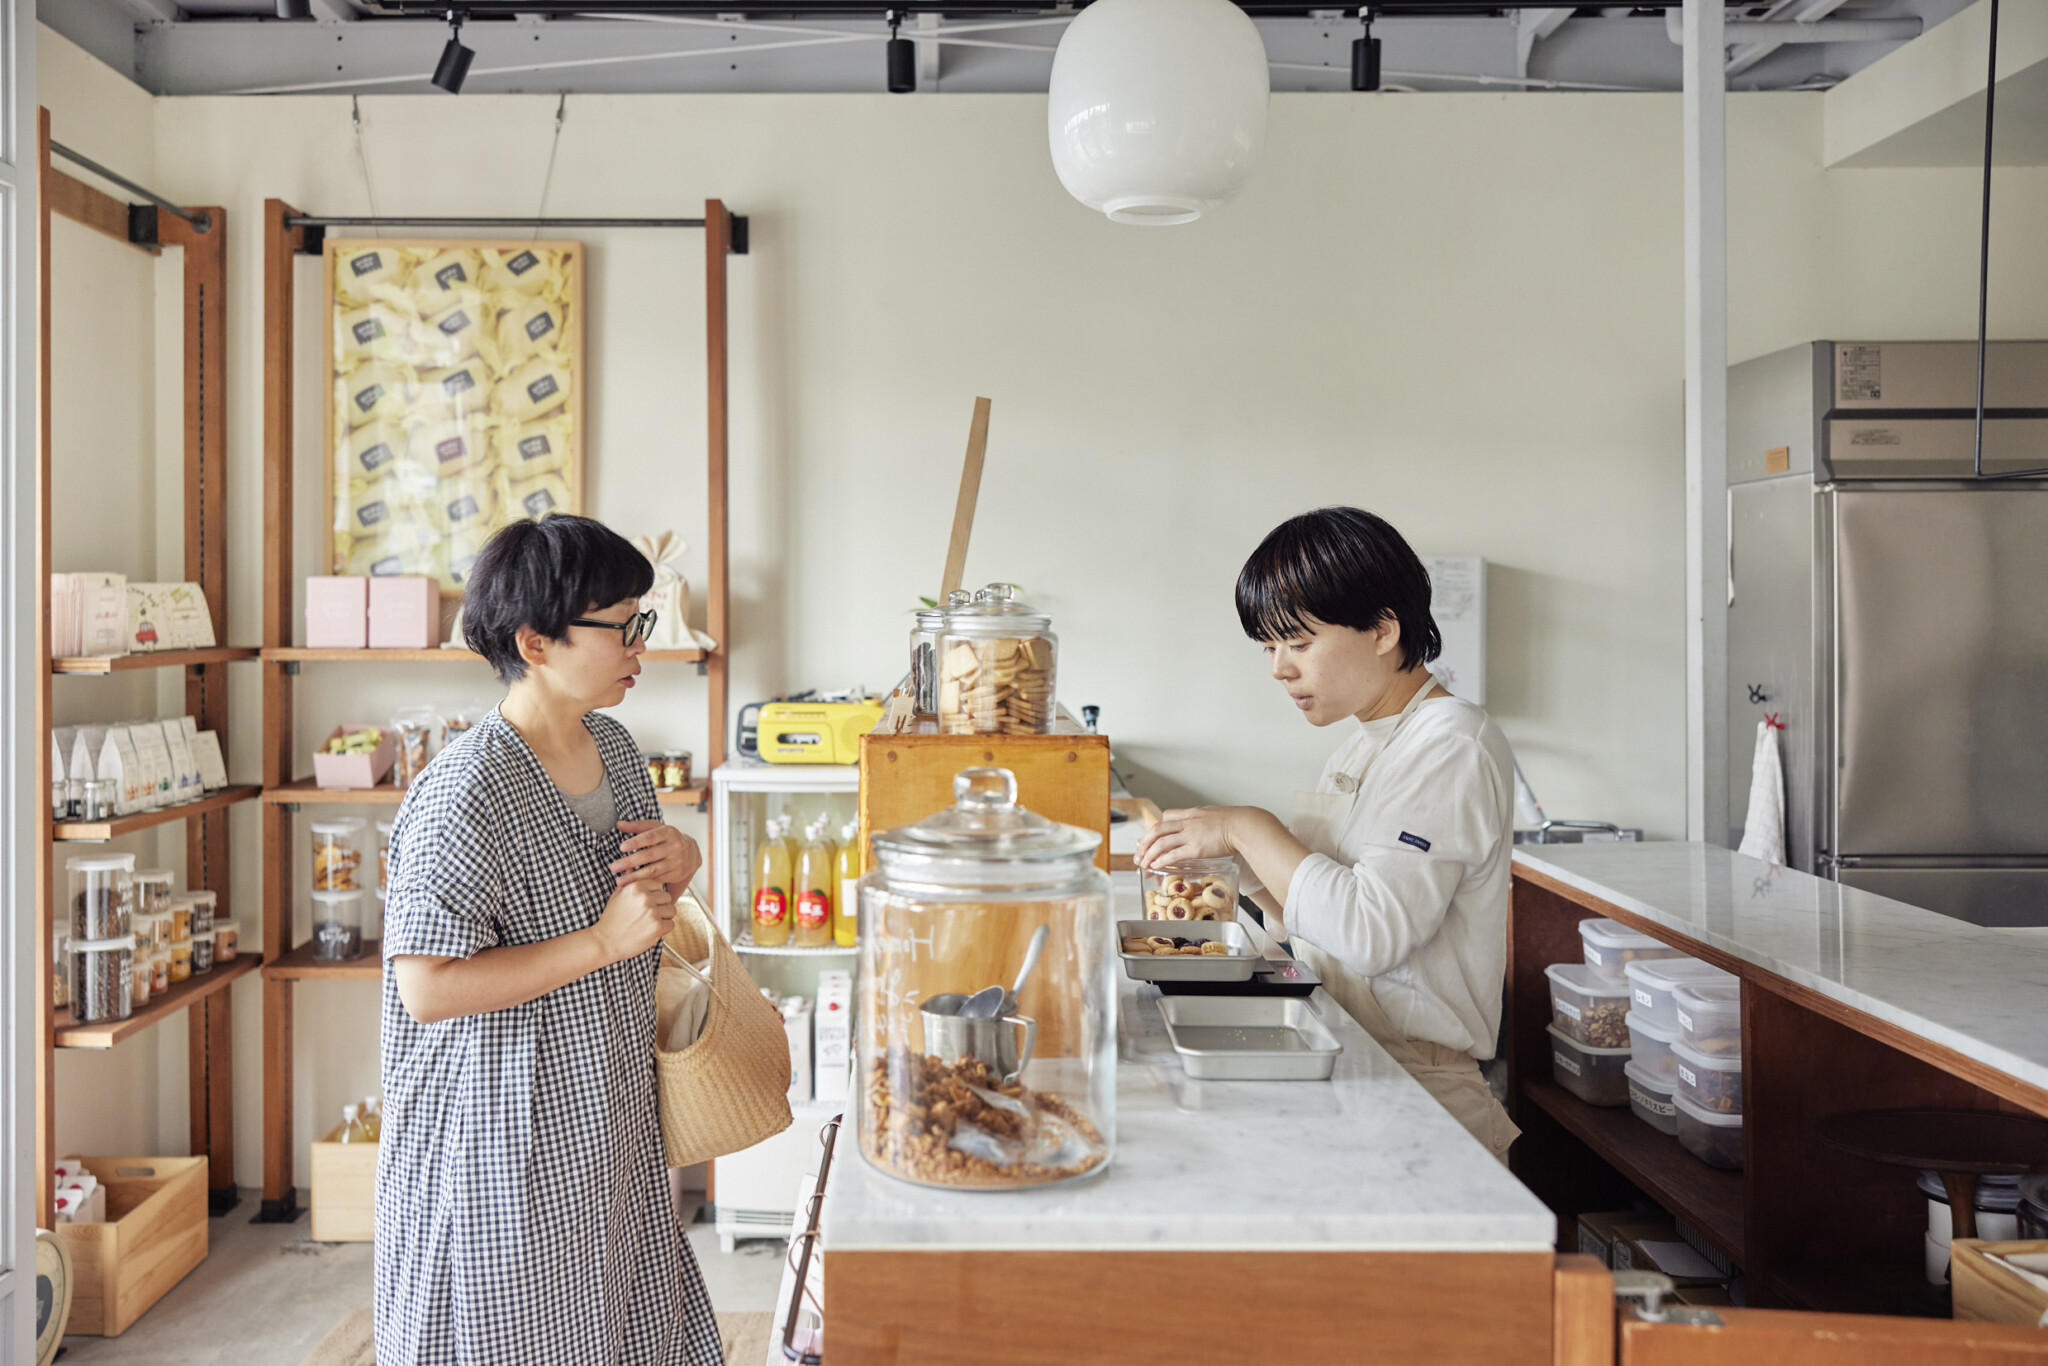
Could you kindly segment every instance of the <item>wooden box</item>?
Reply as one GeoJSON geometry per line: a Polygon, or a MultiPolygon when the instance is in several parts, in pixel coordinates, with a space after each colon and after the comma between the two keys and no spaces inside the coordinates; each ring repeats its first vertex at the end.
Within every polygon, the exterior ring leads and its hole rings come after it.
{"type": "Polygon", "coordinates": [[[73,1298],[67,1333],[116,1336],[124,1332],[208,1254],[208,1163],[206,1157],[87,1157],[81,1160],[106,1190],[108,1221],[99,1225],[58,1224],[56,1231],[70,1253],[73,1266],[73,1298]]]}
{"type": "Polygon", "coordinates": [[[1954,1319],[2039,1326],[2048,1315],[2048,1293],[1985,1255],[2048,1254],[2048,1241],[1989,1242],[1967,1238],[1952,1242],[1950,1274],[1954,1319]]]}
{"type": "Polygon", "coordinates": [[[337,1126],[322,1140],[310,1144],[311,1194],[310,1238],[316,1242],[366,1242],[374,1240],[374,1197],[378,1144],[338,1142],[343,1126],[337,1126]]]}

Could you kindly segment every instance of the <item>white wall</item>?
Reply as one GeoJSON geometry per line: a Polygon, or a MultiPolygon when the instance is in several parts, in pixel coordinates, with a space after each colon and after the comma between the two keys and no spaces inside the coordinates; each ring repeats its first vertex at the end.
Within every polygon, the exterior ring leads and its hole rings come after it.
{"type": "MultiPolygon", "coordinates": [[[[1389,516],[1424,554],[1475,553],[1492,561],[1489,701],[1552,815],[1612,819],[1676,837],[1683,817],[1680,183],[1676,96],[1276,96],[1265,162],[1240,202],[1190,228],[1150,231],[1112,226],[1066,198],[1047,164],[1040,99],[931,96],[571,97],[546,207],[552,214],[679,215],[715,195],[752,218],[754,254],[734,261],[733,661],[736,702],[801,685],[891,684],[903,670],[908,608],[939,576],[971,397],[995,399],[988,470],[968,579],[1015,579],[1052,612],[1063,642],[1061,698],[1102,704],[1120,761],[1152,796],[1284,805],[1338,738],[1303,727],[1236,626],[1229,590],[1245,554],[1282,517],[1325,502],[1356,502],[1389,516]]],[[[230,209],[232,635],[255,639],[261,535],[260,207],[270,195],[317,214],[365,210],[389,213],[530,214],[540,207],[555,98],[364,98],[360,158],[346,99],[160,99],[155,110],[157,172],[170,194],[230,209]]],[[[1965,171],[1821,171],[1818,95],[1731,98],[1732,351],[1737,359],[1825,335],[1964,336],[1974,325],[1975,178],[1965,171]]],[[[702,584],[701,246],[696,234],[591,233],[591,510],[629,533],[675,526],[693,542],[692,582],[702,584]]],[[[300,1134],[374,1083],[374,993],[319,985],[300,990],[300,1134]]],[[[2001,171],[1996,335],[2048,335],[2048,265],[2018,249],[2048,203],[2048,174],[2001,171]]],[[[489,682],[425,668],[378,678],[309,669],[299,687],[301,743],[347,711],[374,717],[399,700],[489,700],[489,682]]],[[[299,570],[310,573],[318,541],[319,333],[310,306],[299,320],[299,570]]],[[[681,676],[635,692],[624,718],[649,743],[703,746],[698,685],[681,676]]],[[[245,1184],[257,1180],[260,1040],[253,1003],[238,1018],[239,1162],[245,1184]]],[[[257,716],[238,691],[237,776],[254,756],[257,716]]],[[[236,895],[254,906],[254,820],[242,840],[236,895]]],[[[299,297],[317,301],[317,268],[304,262],[299,297]]]]}

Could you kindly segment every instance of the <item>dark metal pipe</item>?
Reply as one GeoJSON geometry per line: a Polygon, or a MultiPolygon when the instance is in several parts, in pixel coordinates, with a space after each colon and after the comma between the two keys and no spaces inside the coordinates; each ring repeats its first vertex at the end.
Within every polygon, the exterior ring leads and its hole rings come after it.
{"type": "Polygon", "coordinates": [[[105,180],[116,185],[187,222],[196,232],[204,233],[210,230],[211,220],[209,215],[202,213],[196,214],[147,189],[104,166],[52,140],[50,146],[53,153],[105,180]]]}
{"type": "Polygon", "coordinates": [[[1983,444],[1986,413],[1986,375],[1988,340],[1988,280],[1995,91],[1997,79],[1996,51],[2000,0],[1991,0],[1989,15],[1989,32],[1981,207],[1979,297],[1976,368],[1976,402],[1974,419],[1973,476],[1980,481],[2048,477],[2048,467],[2009,471],[1987,474],[1983,467],[1983,444]]]}

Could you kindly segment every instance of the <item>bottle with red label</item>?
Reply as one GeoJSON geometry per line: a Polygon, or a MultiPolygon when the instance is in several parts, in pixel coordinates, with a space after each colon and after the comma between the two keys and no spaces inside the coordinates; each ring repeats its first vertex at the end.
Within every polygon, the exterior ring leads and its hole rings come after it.
{"type": "Polygon", "coordinates": [[[798,855],[795,885],[798,891],[795,921],[795,942],[802,947],[822,947],[831,944],[836,870],[836,847],[826,835],[826,819],[821,815],[807,829],[798,855]]]}
{"type": "Polygon", "coordinates": [[[787,836],[788,818],[771,818],[767,824],[766,837],[756,854],[754,868],[752,912],[752,934],[755,944],[764,947],[777,947],[788,942],[791,932],[791,891],[794,860],[787,836]]]}

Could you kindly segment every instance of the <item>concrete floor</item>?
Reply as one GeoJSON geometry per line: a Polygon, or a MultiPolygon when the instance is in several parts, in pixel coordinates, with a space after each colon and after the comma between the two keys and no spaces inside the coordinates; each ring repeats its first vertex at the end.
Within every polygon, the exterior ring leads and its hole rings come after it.
{"type": "MultiPolygon", "coordinates": [[[[370,1244],[311,1243],[305,1216],[293,1225],[251,1225],[256,1202],[252,1194],[227,1216],[210,1221],[209,1257],[123,1335],[116,1338],[68,1336],[59,1361],[70,1366],[297,1366],[348,1311],[372,1304],[372,1261],[370,1244]]],[[[689,1235],[715,1308],[725,1313],[773,1310],[786,1244],[768,1241],[742,1242],[733,1254],[721,1254],[710,1223],[693,1224],[689,1235]]]]}

